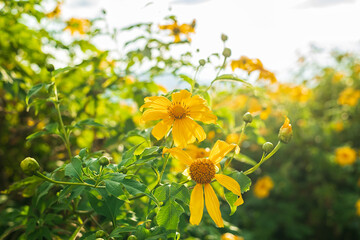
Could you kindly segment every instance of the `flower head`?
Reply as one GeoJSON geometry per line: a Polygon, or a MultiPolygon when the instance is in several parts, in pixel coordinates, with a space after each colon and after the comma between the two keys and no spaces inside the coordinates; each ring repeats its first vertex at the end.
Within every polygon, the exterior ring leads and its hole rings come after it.
{"type": "Polygon", "coordinates": [[[77,32],[82,35],[89,31],[91,23],[90,22],[88,19],[84,19],[72,18],[66,22],[67,24],[67,26],[63,29],[65,30],[69,30],[71,33],[71,35],[74,35],[76,31],[77,32]]]}
{"type": "Polygon", "coordinates": [[[356,90],[352,88],[347,88],[341,92],[339,98],[338,97],[338,102],[341,106],[342,105],[356,106],[360,97],[360,90],[356,90]]]}
{"type": "Polygon", "coordinates": [[[244,240],[244,238],[242,237],[240,237],[230,233],[226,233],[221,236],[221,240],[244,240]]]}
{"type": "Polygon", "coordinates": [[[58,1],[56,7],[53,9],[54,10],[46,14],[46,17],[51,18],[56,18],[60,16],[61,12],[61,8],[62,2],[58,1]]]}
{"type": "Polygon", "coordinates": [[[274,184],[272,180],[268,175],[257,180],[254,187],[254,193],[257,198],[264,198],[268,196],[270,192],[270,191],[274,186],[274,184]]]}
{"type": "Polygon", "coordinates": [[[189,144],[193,143],[196,139],[200,142],[206,138],[206,135],[202,127],[193,120],[195,120],[207,123],[216,123],[217,118],[206,105],[206,101],[198,95],[191,96],[191,93],[186,90],[182,90],[179,92],[172,94],[172,101],[164,97],[145,97],[145,104],[141,106],[140,110],[148,108],[143,114],[141,119],[145,122],[155,120],[162,120],[156,124],[152,131],[152,135],[158,140],[164,137],[171,127],[175,146],[184,148],[189,144]]]}
{"type": "Polygon", "coordinates": [[[336,149],[335,153],[336,157],[336,161],[340,166],[350,165],[354,163],[356,159],[356,151],[349,147],[344,146],[346,147],[341,147],[336,149]]]}
{"type": "Polygon", "coordinates": [[[187,172],[189,176],[196,184],[192,192],[190,200],[190,223],[195,225],[199,224],[202,218],[204,205],[204,197],[205,199],[205,205],[210,216],[219,228],[224,226],[220,210],[220,205],[215,193],[210,183],[214,179],[215,179],[226,188],[235,194],[239,196],[238,200],[234,203],[237,206],[241,205],[243,201],[241,194],[240,186],[237,181],[230,177],[222,174],[217,174],[217,169],[216,165],[232,150],[239,147],[235,144],[229,144],[223,141],[218,140],[215,144],[210,153],[208,158],[193,158],[184,151],[179,148],[172,148],[170,149],[164,148],[163,153],[169,153],[174,157],[181,161],[188,166],[187,172]]]}
{"type": "Polygon", "coordinates": [[[191,39],[189,35],[191,33],[195,33],[195,27],[196,23],[195,19],[191,24],[186,24],[178,25],[176,20],[174,20],[174,23],[169,25],[161,25],[158,27],[162,30],[169,30],[171,31],[170,36],[174,36],[174,42],[180,42],[181,39],[180,34],[185,34],[189,42],[191,39]]]}
{"type": "Polygon", "coordinates": [[[292,130],[292,126],[291,126],[289,118],[285,116],[285,120],[284,123],[280,129],[279,132],[278,136],[280,140],[284,143],[288,143],[291,139],[293,135],[292,130]]]}

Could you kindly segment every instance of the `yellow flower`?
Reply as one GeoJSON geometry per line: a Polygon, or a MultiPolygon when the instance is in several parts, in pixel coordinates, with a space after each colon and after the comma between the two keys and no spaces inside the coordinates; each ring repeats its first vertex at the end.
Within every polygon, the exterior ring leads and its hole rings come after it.
{"type": "Polygon", "coordinates": [[[341,148],[337,148],[335,152],[336,157],[336,161],[340,166],[350,165],[354,163],[356,159],[356,151],[349,147],[339,147],[341,148]]]}
{"type": "Polygon", "coordinates": [[[339,82],[345,77],[345,73],[343,72],[337,72],[333,75],[332,82],[335,83],[339,82]]]}
{"type": "Polygon", "coordinates": [[[163,120],[156,124],[152,131],[152,135],[158,140],[164,137],[172,126],[172,133],[175,146],[184,148],[189,144],[194,143],[196,139],[200,142],[206,138],[206,134],[201,126],[194,121],[195,120],[207,123],[216,123],[217,118],[206,105],[206,100],[197,95],[192,97],[190,92],[186,90],[182,90],[179,92],[172,94],[172,102],[163,96],[147,97],[145,99],[145,104],[141,106],[140,110],[148,108],[142,115],[142,121],[163,120]]]}
{"type": "Polygon", "coordinates": [[[76,31],[77,32],[82,35],[89,31],[90,27],[91,24],[89,20],[85,19],[82,19],[72,18],[66,22],[67,24],[67,26],[63,29],[65,30],[69,30],[71,33],[71,35],[74,35],[76,31]]]}
{"type": "Polygon", "coordinates": [[[57,2],[57,4],[55,8],[53,9],[54,10],[46,14],[46,17],[50,18],[54,18],[59,17],[61,12],[61,8],[60,8],[62,4],[62,2],[57,2]]]}
{"type": "Polygon", "coordinates": [[[257,181],[254,186],[254,193],[257,198],[263,198],[268,197],[270,191],[274,186],[274,184],[272,180],[269,176],[265,176],[257,180],[257,181]]]}
{"type": "Polygon", "coordinates": [[[239,142],[240,138],[240,134],[235,133],[231,133],[229,134],[228,134],[226,138],[226,142],[230,144],[232,143],[237,144],[239,143],[241,146],[241,142],[243,142],[246,138],[247,140],[247,136],[244,133],[243,135],[240,144],[239,142]]]}
{"type": "Polygon", "coordinates": [[[170,153],[172,156],[181,161],[189,167],[186,171],[191,179],[196,182],[196,184],[191,194],[190,203],[190,223],[198,226],[202,219],[204,204],[204,197],[205,199],[205,205],[210,216],[218,227],[224,227],[223,221],[221,215],[219,201],[210,183],[214,178],[223,186],[235,194],[240,196],[234,204],[236,206],[242,205],[243,201],[241,194],[240,186],[237,181],[230,177],[222,174],[216,174],[217,164],[231,151],[235,148],[238,148],[236,144],[229,144],[219,139],[215,144],[210,153],[208,158],[199,158],[195,159],[179,148],[172,148],[170,149],[164,148],[163,153],[170,153]]]}
{"type": "Polygon", "coordinates": [[[338,122],[334,123],[333,127],[336,132],[340,132],[344,130],[344,126],[343,122],[338,122]]]}
{"type": "Polygon", "coordinates": [[[360,215],[360,199],[358,199],[355,206],[356,206],[356,212],[359,217],[360,215]]]}
{"type": "Polygon", "coordinates": [[[271,83],[275,83],[277,82],[277,78],[276,78],[275,74],[265,69],[262,68],[258,70],[260,71],[259,75],[259,79],[268,80],[270,80],[271,83]]]}
{"type": "Polygon", "coordinates": [[[207,139],[212,140],[215,136],[216,134],[214,130],[212,130],[208,132],[208,134],[207,139]]]}
{"type": "Polygon", "coordinates": [[[186,24],[178,25],[176,20],[174,20],[174,23],[170,25],[161,25],[158,27],[162,30],[169,30],[171,31],[170,36],[174,36],[174,42],[180,42],[181,38],[180,39],[180,34],[182,34],[186,35],[187,38],[190,43],[191,39],[189,35],[191,33],[195,33],[195,27],[196,23],[195,18],[191,24],[186,24]]]}
{"type": "Polygon", "coordinates": [[[283,125],[281,127],[279,131],[279,132],[278,136],[280,140],[284,143],[288,143],[291,139],[293,135],[292,128],[289,118],[285,116],[285,120],[283,125]]]}
{"type": "Polygon", "coordinates": [[[210,153],[210,149],[208,148],[200,148],[194,145],[189,145],[185,150],[188,154],[188,155],[194,159],[200,158],[204,158],[208,157],[210,153]]]}
{"type": "Polygon", "coordinates": [[[271,110],[272,110],[270,106],[267,107],[267,108],[260,113],[260,117],[262,120],[266,120],[269,116],[271,114],[271,110]]]}
{"type": "Polygon", "coordinates": [[[339,98],[338,97],[338,102],[341,106],[342,105],[356,106],[360,97],[360,90],[354,90],[354,89],[350,87],[351,88],[347,88],[341,92],[339,98]]]}
{"type": "Polygon", "coordinates": [[[226,233],[221,236],[221,240],[244,240],[244,238],[242,237],[240,237],[230,233],[226,233]]]}
{"type": "Polygon", "coordinates": [[[258,100],[255,98],[251,98],[249,101],[249,107],[248,111],[253,114],[254,113],[260,112],[262,109],[262,107],[258,100]]]}

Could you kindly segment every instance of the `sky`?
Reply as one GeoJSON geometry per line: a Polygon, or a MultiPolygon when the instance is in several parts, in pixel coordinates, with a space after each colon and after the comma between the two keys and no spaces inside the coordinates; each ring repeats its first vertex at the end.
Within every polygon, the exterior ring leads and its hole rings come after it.
{"type": "MultiPolygon", "coordinates": [[[[223,45],[220,39],[222,33],[228,34],[229,39],[226,46],[232,49],[232,59],[237,59],[244,55],[251,58],[259,58],[267,69],[272,70],[281,81],[289,77],[289,73],[294,66],[299,55],[307,52],[311,43],[327,49],[338,48],[351,51],[359,50],[360,42],[360,0],[241,0],[110,0],[66,0],[62,12],[63,18],[77,17],[92,18],[100,15],[101,10],[105,9],[107,13],[106,18],[112,27],[120,28],[139,22],[153,22],[157,24],[165,24],[164,17],[171,15],[177,16],[179,23],[189,23],[195,18],[197,22],[196,29],[196,34],[192,36],[192,42],[191,46],[194,52],[198,48],[202,51],[195,57],[194,62],[209,55],[214,52],[222,52],[223,45]]],[[[208,77],[205,73],[204,78],[208,77]]]]}

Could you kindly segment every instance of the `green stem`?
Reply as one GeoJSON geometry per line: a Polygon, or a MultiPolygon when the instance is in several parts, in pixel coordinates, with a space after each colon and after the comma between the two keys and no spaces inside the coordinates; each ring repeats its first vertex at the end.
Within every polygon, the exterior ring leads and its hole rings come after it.
{"type": "Polygon", "coordinates": [[[261,164],[262,164],[276,153],[279,149],[281,145],[281,144],[280,140],[275,147],[269,154],[265,156],[265,153],[263,153],[262,157],[259,163],[254,166],[243,173],[246,175],[248,175],[252,173],[259,168],[261,164]]]}
{"type": "Polygon", "coordinates": [[[65,128],[62,118],[61,114],[59,101],[57,89],[55,81],[55,80],[54,76],[52,79],[54,82],[54,86],[55,100],[54,104],[57,111],[57,113],[59,120],[61,131],[62,131],[64,136],[63,140],[65,144],[66,148],[68,152],[69,157],[71,160],[72,156],[70,146],[69,136],[68,133],[65,128]]]}
{"type": "Polygon", "coordinates": [[[198,66],[196,69],[192,84],[191,85],[191,93],[193,93],[194,86],[196,82],[196,78],[198,73],[201,66],[198,66]]]}
{"type": "MultiPolygon", "coordinates": [[[[164,173],[166,168],[166,166],[168,162],[170,156],[170,152],[165,160],[165,162],[161,171],[159,179],[158,185],[160,184],[164,173]]],[[[174,143],[173,141],[170,147],[171,148],[173,147],[174,143]]]]}
{"type": "Polygon", "coordinates": [[[47,181],[52,183],[65,185],[69,185],[86,186],[96,188],[104,188],[104,186],[97,186],[83,182],[84,183],[76,182],[69,182],[57,181],[47,177],[38,171],[34,173],[34,175],[47,181]]]}
{"type": "Polygon", "coordinates": [[[215,80],[212,81],[209,86],[206,90],[206,92],[209,91],[213,84],[215,82],[221,71],[222,70],[224,69],[226,63],[227,57],[224,57],[224,60],[222,65],[219,69],[219,72],[218,70],[216,77],[215,76],[215,80]]]}
{"type": "MultiPolygon", "coordinates": [[[[248,123],[244,122],[242,127],[239,139],[237,143],[237,144],[240,148],[241,141],[242,143],[242,137],[243,139],[245,129],[247,125],[247,124],[248,123]]],[[[235,153],[234,151],[232,156],[225,164],[223,171],[225,171],[225,170],[231,163],[235,155],[235,153]]]]}

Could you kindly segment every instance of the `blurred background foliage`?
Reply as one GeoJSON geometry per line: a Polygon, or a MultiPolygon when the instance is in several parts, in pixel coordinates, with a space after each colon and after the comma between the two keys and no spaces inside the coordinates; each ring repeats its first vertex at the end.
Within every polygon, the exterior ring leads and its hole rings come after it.
{"type": "MultiPolygon", "coordinates": [[[[61,19],[61,2],[50,1],[54,8],[52,12],[45,12],[42,0],[26,1],[0,1],[0,178],[0,205],[0,232],[7,233],[8,239],[24,239],[25,225],[36,224],[31,222],[32,196],[50,190],[36,189],[40,182],[34,178],[26,179],[31,185],[19,180],[25,178],[19,167],[20,161],[29,156],[36,158],[44,171],[50,172],[64,164],[69,158],[67,150],[58,134],[56,110],[49,98],[51,76],[47,68],[49,63],[61,67],[69,66],[65,71],[58,74],[56,80],[64,123],[69,126],[71,150],[74,155],[86,147],[92,152],[103,150],[110,153],[114,163],[120,163],[124,151],[143,141],[141,135],[149,137],[144,125],[139,121],[141,114],[138,109],[143,103],[144,97],[168,93],[166,88],[158,84],[156,79],[165,77],[188,88],[206,89],[207,86],[194,85],[190,76],[184,75],[189,71],[198,72],[200,66],[191,62],[192,53],[173,54],[172,49],[179,45],[188,47],[196,24],[195,20],[181,28],[173,15],[164,21],[170,24],[159,27],[144,23],[121,29],[109,29],[104,18],[88,19],[61,19]],[[103,51],[93,44],[94,39],[105,36],[117,43],[118,32],[126,33],[136,29],[140,34],[113,51],[103,51]],[[29,98],[29,90],[36,85],[41,86],[33,97],[29,98]]],[[[359,214],[360,184],[359,140],[360,132],[360,58],[359,53],[343,52],[339,50],[328,53],[327,64],[320,62],[316,56],[324,53],[315,47],[310,55],[300,57],[292,78],[287,83],[280,83],[270,71],[264,68],[259,60],[235,56],[228,65],[234,73],[248,79],[256,79],[252,87],[235,83],[216,83],[204,94],[218,118],[218,124],[203,126],[209,137],[197,147],[204,148],[212,146],[219,139],[234,143],[238,142],[244,113],[250,111],[255,120],[246,128],[240,154],[235,156],[233,167],[239,171],[246,170],[261,158],[261,145],[267,141],[276,143],[278,130],[286,115],[291,119],[294,135],[293,140],[277,152],[273,159],[266,163],[251,176],[253,183],[249,192],[244,194],[245,204],[229,217],[230,209],[227,205],[222,207],[224,220],[233,224],[223,229],[215,228],[208,217],[200,226],[188,226],[183,213],[180,222],[181,239],[238,239],[308,239],[360,239],[360,218],[359,214]]],[[[42,219],[49,227],[41,234],[46,239],[57,239],[69,230],[64,225],[63,213],[53,212],[42,219]],[[64,232],[50,232],[52,225],[60,225],[64,232]]],[[[206,60],[206,65],[211,64],[218,70],[221,66],[220,55],[216,52],[206,60]]],[[[173,161],[173,170],[180,173],[182,168],[173,161]]],[[[142,209],[132,209],[132,214],[141,216],[142,209]]],[[[56,191],[52,191],[48,200],[56,195],[56,191]]],[[[223,195],[221,188],[217,186],[216,191],[223,195]]],[[[129,221],[137,222],[133,216],[129,221]]],[[[181,178],[177,175],[169,178],[181,178]]],[[[140,227],[146,223],[137,223],[140,227]]]]}

